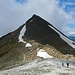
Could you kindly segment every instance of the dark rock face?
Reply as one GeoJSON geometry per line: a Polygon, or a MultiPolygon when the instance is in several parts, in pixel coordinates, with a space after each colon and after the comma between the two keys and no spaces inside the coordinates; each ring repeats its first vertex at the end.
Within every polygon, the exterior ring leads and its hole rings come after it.
{"type": "Polygon", "coordinates": [[[30,22],[29,20],[26,24],[26,30],[27,28],[25,35],[26,37],[32,39],[36,40],[41,43],[43,44],[47,44],[52,41],[49,40],[56,38],[52,36],[60,37],[59,36],[56,32],[51,29],[50,28],[48,25],[48,23],[39,17],[38,16],[34,16],[30,19],[34,21],[30,22]]]}
{"type": "MultiPolygon", "coordinates": [[[[33,16],[33,17],[29,19],[26,23],[26,29],[27,29],[25,34],[25,38],[26,36],[27,38],[35,40],[40,43],[44,44],[48,44],[54,47],[62,53],[65,54],[69,54],[67,53],[75,55],[75,52],[73,48],[68,45],[65,41],[60,38],[59,34],[52,29],[47,25],[49,25],[53,27],[51,24],[46,21],[38,16],[34,15],[33,16]]],[[[57,30],[66,37],[66,36],[57,29],[54,27],[56,30],[57,30]]]]}

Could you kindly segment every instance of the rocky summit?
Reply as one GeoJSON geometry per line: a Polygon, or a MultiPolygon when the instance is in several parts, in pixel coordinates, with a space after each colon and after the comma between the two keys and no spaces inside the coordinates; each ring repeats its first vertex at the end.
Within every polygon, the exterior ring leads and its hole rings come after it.
{"type": "Polygon", "coordinates": [[[7,68],[9,66],[14,66],[22,63],[26,61],[34,60],[34,59],[38,58],[37,56],[37,52],[41,49],[45,50],[47,53],[55,58],[66,59],[74,60],[75,59],[74,55],[75,57],[75,42],[74,42],[71,40],[65,35],[51,24],[49,23],[45,20],[38,16],[34,14],[27,22],[26,20],[26,23],[21,26],[16,30],[12,32],[8,33],[8,34],[0,38],[0,62],[1,66],[0,64],[0,69],[7,68]]]}

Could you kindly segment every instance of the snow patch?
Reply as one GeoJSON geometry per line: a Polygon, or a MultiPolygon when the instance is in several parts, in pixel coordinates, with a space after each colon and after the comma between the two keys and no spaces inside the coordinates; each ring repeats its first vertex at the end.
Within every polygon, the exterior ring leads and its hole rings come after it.
{"type": "Polygon", "coordinates": [[[53,58],[53,56],[51,56],[46,52],[44,51],[46,50],[41,49],[37,52],[37,56],[42,57],[46,59],[47,58],[53,58]]]}
{"type": "Polygon", "coordinates": [[[23,38],[25,31],[26,33],[26,25],[25,25],[20,32],[19,38],[18,36],[19,42],[27,43],[23,40],[22,36],[23,38]]]}
{"type": "Polygon", "coordinates": [[[25,47],[31,47],[33,46],[29,43],[26,43],[25,47]]]}
{"type": "Polygon", "coordinates": [[[52,26],[48,25],[48,26],[58,33],[60,35],[61,39],[62,39],[70,45],[71,47],[75,48],[75,45],[72,43],[75,43],[63,35],[58,31],[54,28],[52,26]]]}

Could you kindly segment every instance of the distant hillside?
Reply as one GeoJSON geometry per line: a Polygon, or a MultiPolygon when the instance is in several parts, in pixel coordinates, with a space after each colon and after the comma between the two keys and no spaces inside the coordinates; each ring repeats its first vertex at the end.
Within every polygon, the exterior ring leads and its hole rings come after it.
{"type": "Polygon", "coordinates": [[[75,41],[75,36],[69,36],[70,39],[74,41],[75,41]]]}

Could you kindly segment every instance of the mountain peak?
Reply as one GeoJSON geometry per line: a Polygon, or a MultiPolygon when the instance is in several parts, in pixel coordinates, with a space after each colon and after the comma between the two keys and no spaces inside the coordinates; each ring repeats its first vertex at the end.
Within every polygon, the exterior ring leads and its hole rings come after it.
{"type": "Polygon", "coordinates": [[[39,16],[35,14],[34,13],[32,17],[37,17],[39,16]]]}

